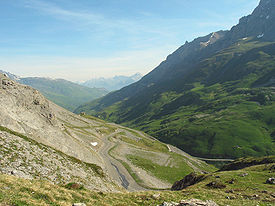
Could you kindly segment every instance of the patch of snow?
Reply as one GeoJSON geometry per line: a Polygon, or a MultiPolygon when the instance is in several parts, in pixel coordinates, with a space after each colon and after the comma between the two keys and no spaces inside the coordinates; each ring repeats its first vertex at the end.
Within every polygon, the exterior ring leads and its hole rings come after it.
{"type": "Polygon", "coordinates": [[[261,38],[265,35],[263,34],[261,34],[257,36],[257,38],[261,38]]]}
{"type": "Polygon", "coordinates": [[[249,38],[247,37],[243,38],[241,39],[243,40],[247,40],[249,38]]]}
{"type": "Polygon", "coordinates": [[[96,146],[99,144],[96,142],[91,142],[90,144],[95,147],[96,146]]]}

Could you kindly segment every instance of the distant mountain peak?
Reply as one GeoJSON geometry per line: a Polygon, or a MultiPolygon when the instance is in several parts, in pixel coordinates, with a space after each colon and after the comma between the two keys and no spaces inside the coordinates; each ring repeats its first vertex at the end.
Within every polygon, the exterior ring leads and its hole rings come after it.
{"type": "Polygon", "coordinates": [[[103,78],[105,77],[95,78],[91,79],[83,83],[79,83],[82,85],[93,88],[95,87],[100,88],[104,88],[108,90],[109,91],[113,91],[118,90],[133,83],[138,81],[142,78],[142,74],[140,73],[136,73],[136,74],[129,76],[118,75],[110,78],[103,78]]]}

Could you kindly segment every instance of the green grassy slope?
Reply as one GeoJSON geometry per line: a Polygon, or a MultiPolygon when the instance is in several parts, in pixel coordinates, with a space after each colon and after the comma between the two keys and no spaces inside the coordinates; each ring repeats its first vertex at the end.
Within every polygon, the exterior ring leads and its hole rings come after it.
{"type": "Polygon", "coordinates": [[[172,81],[160,81],[143,90],[136,95],[113,103],[107,103],[111,99],[119,98],[119,91],[106,97],[78,108],[77,112],[83,111],[101,118],[142,130],[165,142],[173,144],[193,155],[206,157],[235,158],[245,156],[259,156],[275,154],[275,126],[274,122],[275,110],[274,102],[275,96],[274,82],[275,62],[275,44],[271,42],[265,42],[252,38],[240,40],[231,46],[203,60],[188,72],[172,81]]]}
{"type": "Polygon", "coordinates": [[[80,105],[90,101],[94,100],[103,96],[107,94],[107,91],[104,89],[94,88],[90,88],[83,86],[77,84],[72,82],[60,79],[55,80],[46,78],[33,78],[21,78],[19,81],[20,83],[28,85],[40,91],[47,98],[62,107],[72,111],[80,105]]]}
{"type": "Polygon", "coordinates": [[[206,178],[202,181],[181,191],[152,191],[129,193],[105,193],[88,190],[82,187],[71,188],[66,185],[53,185],[45,181],[37,180],[27,180],[0,174],[0,202],[4,205],[14,205],[18,206],[35,205],[71,205],[77,202],[81,202],[87,205],[116,205],[125,206],[131,205],[135,206],[140,205],[158,205],[164,202],[178,202],[182,200],[187,200],[193,198],[204,200],[212,200],[221,205],[226,205],[237,206],[241,205],[248,206],[255,205],[270,206],[274,205],[275,199],[274,193],[275,185],[270,185],[265,183],[267,179],[275,175],[274,163],[248,167],[241,170],[217,172],[206,175],[206,178]],[[218,189],[205,186],[214,181],[223,186],[223,188],[218,189]]]}

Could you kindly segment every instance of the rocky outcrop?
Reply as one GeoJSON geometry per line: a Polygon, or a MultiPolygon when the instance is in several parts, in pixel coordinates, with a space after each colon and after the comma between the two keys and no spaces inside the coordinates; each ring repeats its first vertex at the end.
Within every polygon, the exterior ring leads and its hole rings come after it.
{"type": "Polygon", "coordinates": [[[172,191],[176,191],[184,189],[201,181],[207,177],[204,175],[197,175],[194,173],[190,173],[190,174],[184,177],[185,178],[181,180],[174,183],[171,189],[172,191]]]}
{"type": "Polygon", "coordinates": [[[275,184],[275,178],[274,177],[270,177],[272,178],[268,178],[266,181],[266,184],[275,184]]]}

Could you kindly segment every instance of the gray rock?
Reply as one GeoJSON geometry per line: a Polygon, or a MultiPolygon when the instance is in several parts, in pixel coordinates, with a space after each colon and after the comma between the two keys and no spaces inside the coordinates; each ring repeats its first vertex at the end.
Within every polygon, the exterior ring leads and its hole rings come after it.
{"type": "Polygon", "coordinates": [[[160,194],[159,193],[157,194],[152,195],[152,198],[156,200],[158,200],[160,198],[160,194]]]}
{"type": "Polygon", "coordinates": [[[244,177],[250,175],[248,173],[244,173],[239,175],[240,177],[244,177]]]}
{"type": "Polygon", "coordinates": [[[269,178],[266,180],[267,185],[268,184],[275,184],[275,178],[273,177],[269,178]]]}
{"type": "Polygon", "coordinates": [[[16,170],[12,170],[14,171],[11,171],[11,175],[16,175],[17,171],[16,170]]]}

